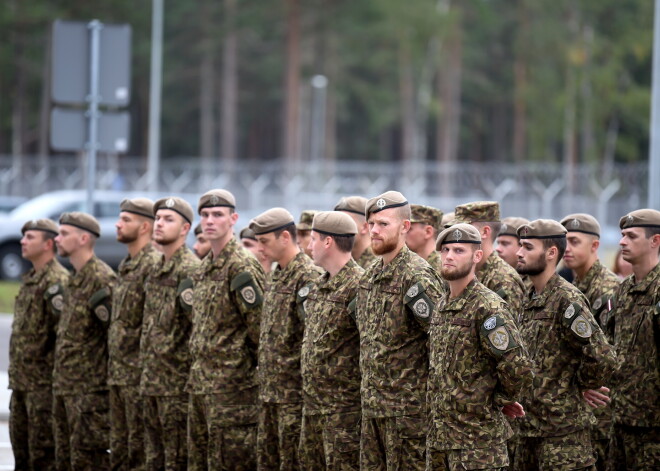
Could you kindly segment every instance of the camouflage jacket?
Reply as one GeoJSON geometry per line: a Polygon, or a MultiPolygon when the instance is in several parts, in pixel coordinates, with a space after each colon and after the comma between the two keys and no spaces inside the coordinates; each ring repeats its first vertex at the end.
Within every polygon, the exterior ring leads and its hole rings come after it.
{"type": "Polygon", "coordinates": [[[194,394],[215,394],[219,404],[256,404],[257,383],[256,374],[257,351],[259,339],[259,327],[263,297],[264,272],[257,259],[239,245],[235,239],[231,239],[215,259],[211,255],[205,258],[193,276],[194,296],[190,350],[192,358],[192,365],[187,389],[194,394]]]}
{"type": "Polygon", "coordinates": [[[361,255],[356,262],[361,267],[366,270],[378,257],[375,255],[370,247],[367,247],[361,255]]]}
{"type": "Polygon", "coordinates": [[[356,302],[356,316],[360,339],[360,358],[362,410],[365,417],[387,417],[426,414],[425,401],[428,366],[427,327],[430,319],[444,291],[438,275],[425,260],[404,246],[398,255],[384,267],[382,259],[372,265],[361,278],[356,302]]]}
{"type": "Polygon", "coordinates": [[[560,436],[587,428],[594,419],[591,411],[581,394],[581,390],[598,388],[606,384],[616,365],[616,356],[590,311],[587,300],[580,291],[557,274],[553,274],[541,294],[536,294],[532,291],[525,305],[520,330],[536,369],[532,388],[526,390],[521,402],[526,409],[526,416],[519,420],[521,436],[542,437],[560,436]]]}
{"type": "Polygon", "coordinates": [[[429,333],[430,361],[427,399],[429,406],[432,429],[427,438],[435,449],[462,449],[485,448],[501,443],[511,437],[513,431],[499,408],[505,403],[519,400],[522,390],[531,387],[533,375],[533,364],[529,359],[520,334],[506,303],[498,296],[475,279],[466,288],[461,295],[453,299],[447,294],[432,319],[429,333]],[[498,398],[501,403],[495,403],[494,398],[498,398]]]}
{"type": "Polygon", "coordinates": [[[66,395],[107,390],[107,330],[110,318],[112,294],[116,280],[116,275],[109,266],[94,255],[80,270],[72,275],[65,291],[62,311],[58,325],[53,376],[53,389],[55,394],[66,395]]]}
{"type": "Polygon", "coordinates": [[[360,410],[359,334],[349,305],[357,293],[359,279],[364,271],[352,258],[334,277],[330,278],[328,272],[314,284],[302,288],[300,295],[304,298],[305,328],[302,344],[301,365],[303,384],[303,395],[305,415],[325,414],[360,410]]]}
{"type": "Polygon", "coordinates": [[[516,321],[522,313],[526,290],[525,286],[520,276],[515,269],[508,264],[494,250],[486,260],[485,263],[476,273],[477,279],[488,288],[492,290],[508,303],[509,309],[516,321]]]}
{"type": "Polygon", "coordinates": [[[69,272],[54,258],[39,271],[31,270],[23,276],[23,283],[16,298],[9,349],[9,389],[24,391],[39,390],[52,385],[52,376],[57,324],[63,305],[63,293],[69,278],[69,272]]]}
{"type": "Polygon", "coordinates": [[[279,266],[272,272],[267,282],[262,310],[258,356],[258,374],[260,390],[259,394],[262,401],[270,403],[296,403],[302,401],[302,383],[300,367],[300,355],[303,332],[303,322],[300,317],[299,306],[302,301],[298,296],[299,290],[318,278],[319,273],[309,257],[300,251],[283,270],[279,266]]]}
{"type": "Polygon", "coordinates": [[[145,281],[147,277],[156,267],[160,259],[160,253],[148,243],[134,258],[126,257],[119,266],[119,278],[113,294],[111,321],[108,331],[108,385],[135,386],[139,385],[141,372],[140,357],[140,341],[145,295],[145,281]]]}
{"type": "Polygon", "coordinates": [[[167,262],[162,255],[159,262],[145,282],[145,299],[143,321],[140,344],[140,353],[142,364],[140,387],[142,395],[169,396],[184,394],[191,362],[188,343],[191,329],[191,313],[193,297],[191,276],[199,266],[199,259],[184,245],[179,248],[167,262]]]}
{"type": "Polygon", "coordinates": [[[613,308],[614,295],[619,285],[619,279],[612,271],[607,268],[598,260],[593,264],[582,281],[576,277],[572,283],[588,298],[592,313],[603,330],[607,324],[610,313],[613,308]]]}
{"type": "Polygon", "coordinates": [[[441,273],[442,264],[441,257],[439,252],[434,250],[435,251],[432,251],[427,260],[430,266],[436,270],[438,274],[441,273]]]}
{"type": "Polygon", "coordinates": [[[660,423],[660,285],[660,264],[658,264],[637,284],[633,274],[621,283],[616,295],[616,306],[613,312],[612,319],[608,327],[613,334],[614,344],[622,366],[615,375],[612,383],[615,423],[638,427],[658,427],[660,423]]]}

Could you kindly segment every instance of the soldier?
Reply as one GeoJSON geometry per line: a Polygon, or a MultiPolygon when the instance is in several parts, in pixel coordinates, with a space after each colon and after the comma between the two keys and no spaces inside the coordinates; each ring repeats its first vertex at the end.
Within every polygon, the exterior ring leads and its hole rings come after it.
{"type": "Polygon", "coordinates": [[[203,232],[202,229],[201,223],[194,228],[194,233],[196,240],[193,246],[193,251],[198,258],[202,259],[209,253],[211,249],[211,245],[206,236],[203,232]]]}
{"type": "Polygon", "coordinates": [[[450,292],[446,295],[441,307],[433,316],[429,333],[430,355],[428,394],[431,427],[427,439],[427,470],[484,469],[508,469],[509,461],[506,443],[513,433],[501,410],[505,405],[507,413],[514,417],[524,415],[524,409],[516,401],[524,388],[532,386],[533,368],[517,327],[505,302],[475,278],[475,268],[482,256],[480,230],[468,224],[456,224],[444,230],[437,239],[437,248],[442,258],[442,275],[449,283],[450,292]]]}
{"type": "Polygon", "coordinates": [[[441,228],[445,228],[449,227],[454,224],[455,216],[455,212],[451,211],[453,212],[445,213],[443,216],[441,222],[441,228]]]}
{"type": "Polygon", "coordinates": [[[521,278],[514,268],[507,264],[494,250],[495,239],[501,229],[500,211],[498,202],[480,201],[460,205],[455,208],[455,222],[469,223],[478,228],[481,234],[483,257],[477,266],[476,276],[478,280],[505,300],[516,321],[522,311],[523,300],[525,295],[525,287],[521,278]]]}
{"type": "Polygon", "coordinates": [[[193,210],[189,203],[178,197],[169,197],[157,200],[152,208],[155,219],[153,237],[162,249],[163,253],[158,263],[146,280],[144,310],[140,348],[142,371],[140,382],[140,391],[143,396],[144,410],[146,467],[148,471],[165,469],[169,471],[185,470],[187,466],[187,420],[188,396],[185,389],[190,367],[189,339],[191,328],[191,316],[193,296],[191,275],[199,268],[200,261],[185,245],[186,237],[190,229],[193,218],[193,210]]]}
{"type": "Polygon", "coordinates": [[[241,230],[239,235],[242,246],[255,256],[260,263],[265,274],[271,273],[273,263],[260,252],[258,244],[256,237],[254,233],[249,227],[246,227],[241,230]]]}
{"type": "Polygon", "coordinates": [[[256,466],[257,381],[256,366],[260,317],[263,295],[264,273],[258,261],[235,240],[232,230],[239,216],[235,211],[235,198],[229,191],[218,189],[209,191],[200,198],[198,208],[204,233],[211,245],[211,255],[206,257],[193,277],[194,295],[190,348],[192,363],[187,388],[190,394],[188,416],[188,471],[204,470],[253,470],[256,466]]]}
{"type": "Polygon", "coordinates": [[[527,409],[527,415],[519,421],[520,435],[513,470],[560,469],[591,469],[595,461],[590,438],[590,426],[593,416],[581,394],[581,390],[601,388],[616,367],[616,356],[590,311],[587,300],[579,290],[556,274],[556,268],[564,253],[566,245],[566,229],[556,221],[540,219],[519,227],[520,247],[518,253],[518,273],[530,275],[534,287],[525,304],[520,329],[533,361],[538,365],[532,388],[526,390],[521,402],[527,409]]]}
{"type": "Polygon", "coordinates": [[[314,216],[318,211],[312,210],[305,210],[301,212],[299,223],[296,224],[296,237],[297,243],[300,249],[307,255],[311,257],[311,253],[308,249],[312,224],[314,216]]]}
{"type": "Polygon", "coordinates": [[[615,347],[622,365],[613,378],[613,397],[615,449],[620,455],[616,463],[618,470],[660,470],[660,265],[659,261],[660,239],[660,211],[649,209],[639,209],[621,218],[619,225],[623,234],[620,242],[623,258],[633,265],[633,274],[622,282],[616,294],[616,303],[608,328],[613,336],[615,347]]]}
{"type": "Polygon", "coordinates": [[[357,293],[359,279],[364,271],[352,258],[351,252],[358,227],[351,217],[343,212],[317,212],[313,222],[310,246],[314,262],[327,272],[315,283],[302,288],[299,294],[304,300],[302,305],[305,319],[305,327],[302,345],[301,364],[303,387],[303,415],[300,442],[301,468],[311,471],[324,470],[359,470],[360,405],[359,336],[350,302],[354,300],[357,293]]]}
{"type": "Polygon", "coordinates": [[[258,354],[258,370],[260,407],[258,420],[257,451],[258,470],[270,470],[293,471],[299,468],[298,450],[302,412],[302,382],[300,368],[300,351],[303,333],[303,323],[298,310],[302,301],[298,295],[301,289],[317,278],[319,274],[310,258],[301,252],[296,242],[295,222],[291,214],[283,208],[273,208],[259,215],[251,221],[249,227],[256,234],[260,251],[269,259],[278,263],[277,267],[270,275],[263,303],[258,354]]]}
{"type": "Polygon", "coordinates": [[[365,217],[365,207],[367,202],[366,198],[359,196],[350,196],[342,198],[335,206],[333,210],[345,212],[353,219],[357,226],[358,230],[352,252],[352,257],[363,269],[367,269],[377,258],[371,249],[371,239],[369,233],[369,227],[365,217]]]}
{"type": "Polygon", "coordinates": [[[11,389],[9,429],[16,470],[55,470],[54,441],[52,427],[52,375],[57,324],[63,305],[63,292],[70,276],[55,257],[55,237],[58,233],[57,224],[49,219],[39,219],[26,222],[22,228],[21,250],[23,258],[31,262],[33,268],[23,276],[23,281],[16,299],[9,350],[9,389],[11,389]]]}
{"type": "Polygon", "coordinates": [[[358,292],[356,317],[360,338],[361,401],[362,409],[361,444],[361,468],[370,470],[401,469],[409,470],[424,469],[427,426],[425,399],[428,368],[427,328],[429,319],[442,296],[442,284],[438,274],[426,261],[405,246],[405,237],[410,228],[410,207],[404,196],[399,192],[389,191],[368,201],[364,212],[369,224],[373,251],[381,257],[368,268],[361,279],[358,292]]]}
{"type": "Polygon", "coordinates": [[[140,339],[145,295],[144,288],[145,279],[152,271],[160,259],[160,254],[150,245],[153,229],[153,202],[147,198],[124,199],[120,204],[120,212],[116,227],[118,241],[127,245],[128,255],[119,265],[119,280],[114,291],[110,326],[108,332],[108,382],[110,393],[110,432],[111,466],[112,470],[144,470],[144,439],[143,406],[139,390],[141,370],[140,363],[140,339]]]}
{"type": "Polygon", "coordinates": [[[107,332],[112,305],[112,292],[117,277],[109,266],[95,256],[94,251],[95,242],[100,235],[100,225],[93,216],[78,212],[61,214],[59,232],[55,239],[60,257],[68,257],[75,271],[64,294],[63,307],[58,325],[53,374],[53,414],[57,469],[92,470],[109,469],[109,431],[107,373],[107,332]]]}
{"type": "Polygon", "coordinates": [[[441,228],[442,211],[432,207],[415,204],[411,206],[411,226],[410,230],[406,235],[406,245],[414,252],[426,260],[439,273],[441,270],[441,262],[439,253],[436,250],[436,240],[441,228]]]}
{"type": "MultiPolygon", "coordinates": [[[[495,250],[503,260],[515,269],[517,266],[517,252],[519,248],[519,241],[517,233],[517,229],[524,224],[528,224],[530,221],[524,218],[518,217],[509,217],[503,219],[496,241],[497,245],[495,250]]],[[[526,294],[533,287],[531,281],[527,275],[521,276],[525,289],[526,294]]]]}

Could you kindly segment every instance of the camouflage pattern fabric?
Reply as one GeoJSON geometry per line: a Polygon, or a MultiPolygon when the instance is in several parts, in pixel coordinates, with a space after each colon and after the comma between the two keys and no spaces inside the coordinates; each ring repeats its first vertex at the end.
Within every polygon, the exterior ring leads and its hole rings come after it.
{"type": "Polygon", "coordinates": [[[492,222],[501,221],[499,203],[492,201],[476,201],[456,206],[454,213],[455,217],[454,223],[492,222]]]}
{"type": "Polygon", "coordinates": [[[543,438],[535,437],[521,437],[514,465],[512,471],[547,470],[595,470],[595,459],[590,440],[590,431],[586,429],[560,436],[543,438]]]}
{"type": "Polygon", "coordinates": [[[366,269],[375,262],[378,257],[375,255],[370,247],[367,247],[365,250],[356,261],[361,268],[366,269]]]}
{"type": "Polygon", "coordinates": [[[525,286],[520,276],[515,269],[506,263],[494,250],[489,257],[485,261],[484,265],[477,270],[476,275],[477,279],[489,289],[493,291],[507,302],[509,309],[515,320],[519,317],[522,312],[525,295],[525,286]]]}
{"type": "Polygon", "coordinates": [[[257,444],[257,470],[262,471],[296,471],[300,469],[299,450],[302,416],[302,403],[280,404],[262,402],[259,408],[258,417],[257,444]]]}
{"type": "Polygon", "coordinates": [[[158,396],[146,396],[142,399],[144,403],[145,449],[146,471],[187,471],[187,424],[188,394],[182,394],[178,395],[158,396]]]}
{"type": "Polygon", "coordinates": [[[10,412],[9,425],[9,431],[13,452],[16,470],[36,470],[51,471],[55,470],[55,449],[52,425],[52,395],[50,387],[39,391],[12,391],[9,407],[10,412]]]}
{"type": "Polygon", "coordinates": [[[439,252],[434,250],[435,251],[432,251],[427,260],[427,261],[431,267],[435,269],[438,273],[441,273],[442,264],[441,257],[439,252]]]}
{"type": "Polygon", "coordinates": [[[377,418],[367,418],[363,414],[361,428],[360,451],[360,468],[372,471],[409,471],[424,470],[426,465],[426,449],[427,417],[422,415],[413,415],[377,418]]]}
{"type": "Polygon", "coordinates": [[[658,453],[660,440],[660,429],[657,427],[648,428],[644,427],[630,427],[614,424],[614,439],[611,447],[612,451],[612,465],[610,470],[623,471],[639,471],[656,470],[660,469],[660,457],[658,453]]]}
{"type": "Polygon", "coordinates": [[[360,437],[361,412],[357,410],[352,412],[342,412],[334,414],[312,415],[303,415],[299,447],[301,464],[301,469],[308,471],[324,470],[329,471],[359,471],[360,437]]]}
{"type": "Polygon", "coordinates": [[[126,470],[138,471],[145,470],[143,404],[142,397],[139,392],[139,386],[111,386],[109,387],[110,423],[110,466],[113,471],[126,470]]]}
{"type": "Polygon", "coordinates": [[[446,450],[442,451],[431,448],[427,448],[427,458],[426,471],[460,471],[467,470],[486,469],[490,471],[506,471],[510,469],[508,462],[505,458],[507,454],[507,449],[505,444],[499,444],[484,448],[461,450],[446,450]]]}
{"type": "MultiPolygon", "coordinates": [[[[429,333],[430,342],[430,365],[427,400],[430,413],[431,428],[427,438],[427,447],[439,450],[452,450],[456,453],[472,457],[467,461],[472,465],[480,464],[484,467],[499,467],[509,465],[506,442],[512,435],[512,431],[499,408],[503,403],[519,401],[522,390],[531,387],[533,375],[533,364],[529,359],[519,331],[505,302],[498,296],[475,279],[469,283],[460,296],[451,299],[447,293],[442,305],[433,316],[429,333]],[[497,449],[502,455],[495,455],[477,450],[497,449]],[[480,455],[485,459],[479,463],[480,455]],[[494,398],[502,402],[494,403],[494,398]]],[[[448,454],[448,459],[452,461],[454,454],[448,454]]]]}
{"type": "Polygon", "coordinates": [[[413,204],[411,207],[411,222],[416,223],[423,223],[431,226],[439,233],[443,228],[441,224],[443,212],[435,208],[423,205],[413,204]]]}

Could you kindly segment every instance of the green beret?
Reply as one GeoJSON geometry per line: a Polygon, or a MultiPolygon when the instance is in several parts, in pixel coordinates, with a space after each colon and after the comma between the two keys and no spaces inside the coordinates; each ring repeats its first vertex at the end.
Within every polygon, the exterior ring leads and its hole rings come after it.
{"type": "Polygon", "coordinates": [[[245,227],[240,231],[239,236],[240,239],[248,239],[255,240],[256,242],[256,237],[254,233],[249,227],[245,227]]]}
{"type": "Polygon", "coordinates": [[[360,196],[350,196],[341,198],[339,202],[335,205],[334,210],[339,211],[349,212],[357,214],[364,216],[365,212],[365,208],[367,203],[367,198],[360,196]]]}
{"type": "Polygon", "coordinates": [[[527,224],[520,226],[517,232],[519,239],[538,239],[561,238],[565,238],[567,231],[565,227],[556,221],[548,219],[538,219],[527,224]]]}
{"type": "Polygon", "coordinates": [[[153,201],[147,198],[136,198],[132,199],[124,199],[120,204],[120,212],[128,212],[152,219],[154,219],[153,208],[153,201]]]}
{"type": "Polygon", "coordinates": [[[357,225],[350,216],[344,213],[336,211],[327,211],[325,212],[318,212],[315,216],[313,221],[312,230],[322,234],[334,236],[348,236],[357,234],[357,225]]]}
{"type": "Polygon", "coordinates": [[[441,226],[445,228],[449,227],[455,223],[455,212],[451,212],[444,214],[441,221],[441,226]]]}
{"type": "Polygon", "coordinates": [[[299,230],[312,230],[312,223],[315,215],[319,211],[313,210],[304,210],[301,214],[298,225],[297,223],[295,227],[299,230]]]}
{"type": "Polygon", "coordinates": [[[91,233],[97,237],[100,237],[100,226],[98,221],[92,216],[86,213],[78,212],[68,212],[62,214],[59,221],[60,225],[68,225],[73,226],[91,233]]]}
{"type": "Polygon", "coordinates": [[[36,219],[25,222],[20,232],[24,235],[26,231],[31,230],[37,230],[45,232],[49,232],[55,235],[58,235],[58,228],[57,224],[53,221],[49,219],[36,219]]]}
{"type": "Polygon", "coordinates": [[[633,227],[643,227],[660,228],[660,211],[652,209],[640,209],[631,212],[620,219],[619,226],[622,229],[633,227]]]}
{"type": "Polygon", "coordinates": [[[498,236],[506,235],[518,238],[517,231],[519,227],[530,222],[528,219],[519,217],[507,217],[502,220],[502,224],[498,236]]]}
{"type": "Polygon", "coordinates": [[[365,208],[365,215],[368,219],[369,214],[379,212],[387,209],[405,206],[409,204],[405,197],[400,192],[392,191],[388,191],[367,201],[365,208]]]}
{"type": "Polygon", "coordinates": [[[486,222],[500,222],[500,212],[499,203],[492,201],[477,201],[456,206],[455,211],[455,218],[457,222],[463,223],[486,222]]]}
{"type": "Polygon", "coordinates": [[[202,233],[203,232],[202,228],[201,223],[200,223],[196,225],[194,229],[194,235],[196,236],[202,233]]]}
{"type": "Polygon", "coordinates": [[[223,189],[215,189],[207,192],[200,197],[198,204],[198,214],[200,213],[202,208],[211,207],[227,207],[235,209],[235,199],[232,193],[223,189]]]}
{"type": "Polygon", "coordinates": [[[284,208],[272,208],[254,218],[250,221],[249,228],[253,231],[256,236],[280,230],[295,224],[293,216],[284,208]]]}
{"type": "Polygon", "coordinates": [[[411,207],[411,223],[423,223],[432,226],[435,230],[439,230],[442,227],[441,222],[444,214],[438,209],[428,206],[413,204],[411,207]]]}
{"type": "Polygon", "coordinates": [[[578,213],[565,216],[560,223],[566,228],[568,232],[580,232],[600,237],[600,226],[597,220],[591,215],[583,213],[578,213]]]}
{"type": "Polygon", "coordinates": [[[176,212],[182,216],[187,222],[191,224],[194,216],[192,206],[185,200],[175,196],[158,199],[153,207],[153,214],[156,215],[157,211],[163,209],[168,209],[176,212]]]}
{"type": "Polygon", "coordinates": [[[436,249],[439,250],[443,244],[464,243],[481,244],[481,238],[480,231],[470,224],[464,223],[457,223],[448,228],[445,229],[441,232],[436,241],[436,249]]]}

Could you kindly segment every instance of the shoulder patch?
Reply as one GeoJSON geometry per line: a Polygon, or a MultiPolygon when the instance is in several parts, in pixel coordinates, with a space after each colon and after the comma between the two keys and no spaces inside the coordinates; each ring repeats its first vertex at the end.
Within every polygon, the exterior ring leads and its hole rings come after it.
{"type": "Polygon", "coordinates": [[[240,298],[247,306],[252,307],[260,305],[263,299],[262,294],[252,274],[248,272],[241,272],[233,278],[230,284],[230,289],[237,292],[240,298]]]}
{"type": "Polygon", "coordinates": [[[111,292],[109,288],[102,288],[94,293],[90,298],[88,303],[96,316],[100,321],[105,323],[109,321],[110,317],[111,303],[111,292]]]}
{"type": "Polygon", "coordinates": [[[177,295],[180,301],[180,305],[184,311],[189,312],[191,311],[193,306],[194,298],[193,282],[191,278],[186,278],[180,282],[177,288],[177,295]]]}
{"type": "Polygon", "coordinates": [[[426,288],[420,281],[408,288],[404,297],[404,302],[418,321],[424,324],[428,324],[429,323],[435,308],[435,305],[425,292],[426,288]]]}
{"type": "Polygon", "coordinates": [[[485,321],[483,325],[486,330],[491,330],[495,328],[496,326],[497,320],[496,316],[491,316],[485,321]]]}
{"type": "Polygon", "coordinates": [[[576,303],[572,303],[572,304],[568,306],[564,313],[564,318],[567,319],[571,319],[581,310],[581,306],[580,305],[576,303]]]}
{"type": "Polygon", "coordinates": [[[508,331],[504,326],[500,326],[488,334],[488,338],[492,346],[496,349],[502,351],[506,351],[509,344],[510,337],[508,331]]]}
{"type": "Polygon", "coordinates": [[[504,319],[499,315],[492,315],[484,321],[480,328],[480,333],[482,337],[486,339],[491,352],[498,356],[518,346],[518,343],[517,343],[507,327],[504,319]]]}
{"type": "Polygon", "coordinates": [[[603,298],[605,297],[600,297],[595,300],[593,305],[592,307],[594,311],[598,312],[603,305],[603,298]]]}
{"type": "Polygon", "coordinates": [[[57,315],[61,312],[64,306],[63,289],[62,285],[59,283],[55,283],[47,288],[43,296],[44,300],[49,303],[57,315]]]}
{"type": "Polygon", "coordinates": [[[108,322],[109,320],[110,314],[109,310],[105,305],[101,304],[94,309],[94,312],[100,321],[104,322],[108,322]]]}
{"type": "Polygon", "coordinates": [[[313,284],[307,284],[298,290],[296,294],[296,300],[297,308],[300,320],[304,322],[306,315],[306,310],[307,300],[311,290],[313,284]]]}
{"type": "Polygon", "coordinates": [[[570,328],[575,334],[582,338],[586,339],[591,337],[593,330],[590,322],[582,314],[576,316],[571,325],[570,328]]]}

